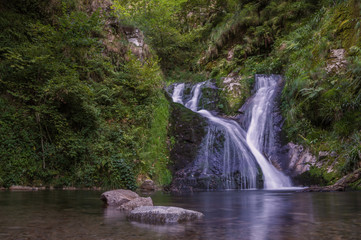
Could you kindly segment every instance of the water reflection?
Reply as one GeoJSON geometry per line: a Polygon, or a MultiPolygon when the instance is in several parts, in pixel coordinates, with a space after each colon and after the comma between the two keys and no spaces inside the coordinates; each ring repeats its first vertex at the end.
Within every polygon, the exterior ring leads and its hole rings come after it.
{"type": "Polygon", "coordinates": [[[361,233],[361,192],[337,193],[299,193],[287,191],[245,191],[207,192],[175,196],[158,193],[152,196],[155,205],[171,205],[200,211],[205,214],[204,220],[186,224],[158,225],[143,224],[126,221],[125,214],[114,208],[104,208],[99,198],[101,192],[76,192],[48,191],[50,192],[24,193],[0,192],[0,239],[112,239],[204,239],[208,240],[215,239],[318,239],[358,239],[361,233]]]}
{"type": "Polygon", "coordinates": [[[131,223],[134,227],[143,229],[149,231],[151,231],[163,234],[167,234],[168,236],[182,234],[186,231],[186,225],[184,224],[172,224],[162,225],[144,224],[135,222],[131,222],[131,223]]]}
{"type": "Polygon", "coordinates": [[[112,224],[116,222],[123,221],[127,220],[126,219],[126,216],[124,212],[122,211],[121,211],[115,207],[104,207],[103,211],[104,215],[104,224],[112,224]]]}

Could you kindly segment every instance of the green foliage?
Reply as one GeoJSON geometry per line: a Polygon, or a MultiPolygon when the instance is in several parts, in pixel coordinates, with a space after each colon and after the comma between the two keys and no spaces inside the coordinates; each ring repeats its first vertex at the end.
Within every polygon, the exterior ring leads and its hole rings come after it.
{"type": "MultiPolygon", "coordinates": [[[[283,64],[286,83],[282,97],[282,107],[286,121],[286,131],[290,139],[308,145],[316,154],[320,151],[334,151],[338,153],[338,158],[327,158],[328,164],[335,162],[335,169],[342,174],[346,174],[358,168],[359,161],[358,148],[360,144],[354,137],[360,129],[360,114],[361,110],[359,98],[358,63],[359,54],[358,47],[360,43],[359,39],[353,37],[358,32],[354,25],[360,14],[356,13],[360,6],[356,1],[343,1],[328,7],[326,5],[310,18],[303,22],[302,25],[283,37],[278,39],[271,55],[275,58],[280,59],[283,64]],[[327,72],[325,67],[331,63],[330,55],[331,49],[344,48],[349,56],[347,68],[342,68],[337,71],[327,72]]],[[[317,176],[323,176],[325,170],[321,169],[317,176]]]]}
{"type": "Polygon", "coordinates": [[[220,1],[216,1],[215,5],[211,4],[209,0],[199,0],[195,1],[183,0],[173,0],[169,1],[159,0],[153,0],[149,1],[141,0],[132,1],[126,0],[115,1],[114,8],[118,14],[118,17],[127,25],[136,26],[144,32],[147,42],[151,44],[152,48],[154,49],[161,60],[162,69],[167,73],[173,70],[175,66],[184,70],[197,69],[196,58],[194,57],[204,49],[202,42],[212,26],[210,23],[211,17],[217,15],[220,7],[220,1]]]}
{"type": "Polygon", "coordinates": [[[170,184],[172,177],[170,172],[167,167],[168,167],[170,163],[169,158],[169,154],[168,131],[169,109],[169,105],[168,101],[162,93],[158,98],[155,104],[155,108],[153,113],[153,117],[149,131],[145,135],[142,150],[140,154],[142,171],[153,179],[155,179],[159,184],[164,185],[170,184]]]}
{"type": "Polygon", "coordinates": [[[0,37],[0,108],[2,113],[0,117],[0,184],[7,187],[14,184],[35,185],[41,184],[57,186],[101,186],[109,188],[125,188],[134,189],[136,176],[153,171],[152,177],[166,183],[171,180],[166,168],[167,164],[166,130],[168,113],[166,101],[161,97],[163,81],[157,58],[149,58],[142,62],[128,52],[128,61],[121,59],[122,55],[109,57],[105,54],[103,42],[106,33],[103,31],[106,18],[98,12],[87,14],[83,11],[79,1],[62,1],[62,6],[57,2],[50,7],[57,9],[51,16],[31,10],[28,15],[25,11],[33,7],[46,13],[50,9],[39,0],[32,6],[25,4],[20,10],[15,3],[6,2],[6,11],[0,11],[0,26],[3,30],[0,37]],[[145,152],[153,152],[151,146],[144,147],[148,136],[157,137],[157,147],[151,157],[145,158],[145,152]],[[161,122],[155,124],[151,120],[153,115],[161,122]],[[119,64],[113,66],[114,59],[119,64]],[[155,171],[151,163],[156,163],[155,171]]]}
{"type": "Polygon", "coordinates": [[[308,15],[317,9],[318,3],[310,1],[290,1],[274,0],[272,1],[263,1],[259,2],[245,1],[240,1],[223,19],[212,31],[208,45],[209,46],[203,61],[206,65],[207,62],[223,56],[223,49],[233,47],[237,44],[236,48],[241,45],[240,54],[234,54],[237,58],[241,56],[245,58],[256,55],[264,54],[269,52],[274,41],[281,35],[282,31],[287,31],[295,21],[295,20],[308,15]]]}
{"type": "Polygon", "coordinates": [[[359,131],[353,133],[348,143],[345,144],[344,147],[346,151],[344,151],[344,155],[343,157],[345,160],[344,164],[340,166],[340,171],[344,174],[346,174],[354,171],[359,168],[360,168],[361,158],[361,132],[359,131]]]}
{"type": "Polygon", "coordinates": [[[330,173],[326,173],[324,169],[319,168],[311,166],[309,171],[306,172],[301,174],[302,175],[297,176],[295,180],[301,182],[305,185],[308,186],[317,185],[324,186],[332,184],[335,179],[335,178],[334,174],[330,173]]]}
{"type": "Polygon", "coordinates": [[[193,72],[188,70],[184,70],[180,68],[176,67],[171,71],[169,72],[166,79],[168,84],[176,82],[190,82],[194,83],[206,81],[207,80],[206,75],[198,72],[193,72]]]}
{"type": "MultiPolygon", "coordinates": [[[[171,59],[170,55],[175,49],[181,40],[180,32],[177,28],[175,19],[176,15],[180,10],[180,6],[185,1],[170,1],[156,0],[146,1],[142,0],[134,1],[121,0],[115,2],[114,8],[116,9],[120,18],[127,23],[131,25],[135,25],[141,28],[147,36],[148,39],[156,51],[159,57],[165,60],[164,64],[171,59]]],[[[176,57],[176,54],[172,55],[176,57]]]]}
{"type": "MultiPolygon", "coordinates": [[[[169,114],[168,103],[161,89],[164,84],[161,68],[165,74],[168,82],[202,82],[210,75],[220,84],[220,79],[235,71],[242,76],[239,81],[242,96],[224,92],[221,96],[222,101],[217,107],[230,114],[235,112],[249,94],[255,73],[276,73],[284,75],[286,82],[282,97],[282,109],[285,119],[285,130],[291,140],[308,145],[315,154],[321,151],[336,151],[337,157],[327,158],[329,165],[334,164],[341,174],[345,174],[359,167],[360,158],[361,100],[361,26],[359,1],[272,0],[268,1],[202,0],[191,1],[139,0],[134,1],[122,0],[115,1],[114,13],[89,12],[89,1],[72,0],[52,1],[6,0],[0,3],[0,98],[0,185],[7,186],[14,184],[34,184],[118,187],[135,188],[135,179],[140,175],[147,175],[161,184],[170,184],[168,150],[172,141],[167,135],[169,114]],[[136,26],[144,32],[147,42],[155,52],[147,59],[140,61],[125,48],[119,50],[123,54],[111,53],[104,46],[109,31],[104,31],[109,16],[118,17],[119,22],[112,24],[117,35],[115,42],[125,38],[118,30],[118,26],[136,26]],[[331,49],[345,48],[348,67],[332,72],[325,71],[331,49]],[[234,56],[225,59],[232,51],[234,56]]],[[[334,176],[325,174],[325,169],[310,169],[311,177],[325,184],[333,181],[334,176]]]]}
{"type": "Polygon", "coordinates": [[[36,149],[37,145],[36,141],[36,137],[27,130],[32,129],[31,118],[24,121],[21,121],[27,113],[27,111],[23,109],[18,109],[10,105],[10,102],[0,97],[0,109],[2,113],[0,117],[0,154],[1,158],[0,165],[1,186],[9,186],[15,184],[23,184],[29,181],[33,181],[39,177],[37,171],[41,166],[41,161],[39,157],[36,153],[36,149]]]}
{"type": "Polygon", "coordinates": [[[134,166],[133,166],[125,161],[125,160],[116,155],[112,157],[110,167],[111,175],[110,173],[110,178],[111,188],[124,188],[134,190],[136,189],[136,185],[135,178],[133,170],[134,166]]]}

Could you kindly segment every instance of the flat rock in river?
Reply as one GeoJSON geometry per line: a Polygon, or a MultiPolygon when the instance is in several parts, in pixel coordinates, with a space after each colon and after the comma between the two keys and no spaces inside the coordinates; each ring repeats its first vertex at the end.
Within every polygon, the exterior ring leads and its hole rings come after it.
{"type": "Polygon", "coordinates": [[[146,198],[142,197],[138,197],[140,198],[136,198],[120,206],[121,211],[122,210],[129,211],[142,206],[153,206],[153,202],[151,198],[149,197],[146,198]]]}
{"type": "Polygon", "coordinates": [[[130,201],[136,198],[140,198],[138,194],[134,192],[129,190],[119,189],[120,190],[115,190],[104,192],[101,196],[101,200],[102,200],[109,206],[121,206],[121,205],[130,201]]]}
{"type": "Polygon", "coordinates": [[[128,214],[128,219],[131,220],[146,223],[158,224],[161,223],[177,223],[191,221],[199,219],[204,216],[202,213],[195,211],[185,209],[176,207],[158,206],[147,206],[143,207],[139,207],[135,209],[128,214]]]}

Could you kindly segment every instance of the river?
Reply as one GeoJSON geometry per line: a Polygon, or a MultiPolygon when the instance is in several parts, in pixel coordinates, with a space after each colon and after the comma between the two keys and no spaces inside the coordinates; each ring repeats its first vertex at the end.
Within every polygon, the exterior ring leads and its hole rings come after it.
{"type": "Polygon", "coordinates": [[[213,192],[203,192],[181,195],[166,194],[159,192],[151,196],[155,205],[176,206],[199,211],[205,214],[204,219],[193,223],[168,225],[155,225],[141,224],[127,221],[123,212],[113,209],[105,208],[99,199],[101,192],[95,191],[56,191],[22,192],[12,192],[6,191],[0,192],[0,239],[4,240],[17,239],[101,239],[105,240],[118,239],[146,240],[165,239],[184,239],[188,240],[199,239],[294,239],[359,239],[361,235],[361,192],[309,193],[299,193],[294,191],[266,190],[248,190],[213,192]]]}

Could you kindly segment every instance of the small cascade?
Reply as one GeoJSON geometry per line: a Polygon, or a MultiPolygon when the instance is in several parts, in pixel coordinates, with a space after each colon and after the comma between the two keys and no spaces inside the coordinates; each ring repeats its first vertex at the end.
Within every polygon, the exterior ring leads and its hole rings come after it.
{"type": "Polygon", "coordinates": [[[193,87],[191,92],[192,98],[186,103],[185,104],[186,107],[195,112],[197,111],[198,107],[199,98],[201,90],[201,86],[205,84],[203,83],[199,83],[194,86],[193,87]]]}
{"type": "Polygon", "coordinates": [[[202,96],[202,88],[210,83],[204,82],[191,86],[190,96],[185,96],[184,92],[187,87],[184,83],[174,85],[172,97],[173,101],[181,104],[194,112],[199,114],[208,120],[207,134],[199,151],[198,156],[192,164],[182,171],[187,173],[189,182],[199,188],[218,189],[248,189],[263,188],[272,189],[292,186],[290,180],[281,172],[272,165],[262,153],[264,144],[269,142],[266,138],[270,136],[269,125],[266,120],[271,111],[270,104],[274,99],[275,86],[277,85],[277,81],[263,77],[257,77],[255,87],[256,92],[250,103],[244,110],[247,116],[246,121],[247,131],[243,128],[234,120],[219,117],[204,109],[199,109],[199,101],[202,96]]]}
{"type": "Polygon", "coordinates": [[[183,93],[185,86],[185,84],[184,83],[176,85],[172,98],[173,102],[174,102],[178,103],[183,104],[183,98],[182,100],[183,93]]]}

